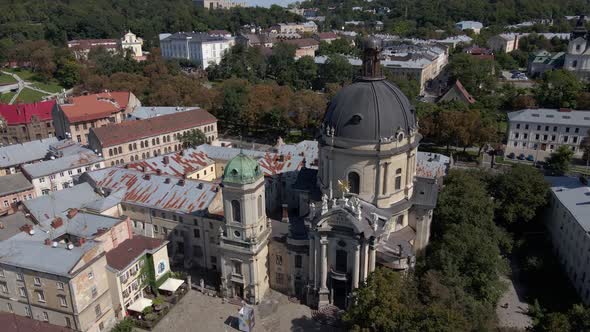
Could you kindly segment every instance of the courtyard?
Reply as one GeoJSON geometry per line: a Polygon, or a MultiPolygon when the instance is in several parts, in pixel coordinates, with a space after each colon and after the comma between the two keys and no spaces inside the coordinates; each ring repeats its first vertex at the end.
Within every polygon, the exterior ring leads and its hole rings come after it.
{"type": "MultiPolygon", "coordinates": [[[[153,330],[157,332],[178,331],[221,331],[225,332],[238,331],[238,312],[240,306],[226,302],[220,298],[204,295],[192,289],[158,324],[153,330]]],[[[312,311],[309,307],[289,301],[288,297],[280,293],[271,290],[259,305],[254,306],[255,314],[255,326],[254,331],[261,332],[268,332],[291,331],[295,332],[310,331],[334,332],[342,330],[331,326],[321,325],[312,319],[312,311]]]]}

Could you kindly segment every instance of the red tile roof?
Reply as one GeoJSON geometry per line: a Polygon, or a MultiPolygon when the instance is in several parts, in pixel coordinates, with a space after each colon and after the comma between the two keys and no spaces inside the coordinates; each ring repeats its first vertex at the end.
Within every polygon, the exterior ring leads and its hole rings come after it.
{"type": "Polygon", "coordinates": [[[56,103],[55,99],[50,101],[46,101],[28,104],[18,104],[12,105],[0,104],[0,114],[6,121],[8,126],[9,125],[27,124],[31,122],[33,117],[37,117],[41,121],[48,121],[52,119],[52,110],[56,103]]]}
{"type": "Polygon", "coordinates": [[[62,326],[53,325],[49,323],[36,320],[27,317],[9,313],[0,312],[0,324],[2,332],[72,332],[74,331],[70,329],[62,326]]]}
{"type": "Polygon", "coordinates": [[[142,120],[129,121],[91,129],[100,142],[103,148],[157,135],[193,128],[201,125],[210,124],[217,122],[215,117],[205,110],[199,109],[188,111],[180,112],[142,120]]]}
{"type": "Polygon", "coordinates": [[[317,46],[320,44],[317,40],[310,38],[303,38],[301,39],[297,39],[285,40],[282,42],[289,44],[294,45],[299,48],[317,46]]]}
{"type": "Polygon", "coordinates": [[[107,117],[124,109],[127,107],[130,97],[130,92],[107,92],[102,93],[76,97],[70,99],[67,104],[61,105],[61,108],[71,124],[72,123],[94,120],[107,117]]]}
{"type": "Polygon", "coordinates": [[[137,258],[144,255],[145,251],[148,251],[156,249],[162,246],[165,242],[164,240],[160,239],[146,237],[139,235],[134,235],[132,238],[128,239],[121,243],[115,248],[111,250],[106,254],[107,264],[111,267],[120,271],[124,269],[132,263],[137,258]]]}
{"type": "Polygon", "coordinates": [[[469,104],[472,104],[476,102],[475,98],[467,91],[459,80],[456,80],[455,85],[455,86],[459,92],[465,99],[469,104]]]}

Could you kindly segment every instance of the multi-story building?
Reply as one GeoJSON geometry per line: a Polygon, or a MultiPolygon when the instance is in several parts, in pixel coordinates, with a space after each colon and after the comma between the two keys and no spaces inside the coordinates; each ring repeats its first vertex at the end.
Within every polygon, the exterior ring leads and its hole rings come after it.
{"type": "Polygon", "coordinates": [[[570,147],[576,156],[582,156],[584,152],[580,148],[580,143],[588,134],[590,127],[590,112],[586,111],[578,111],[567,109],[527,109],[508,113],[508,134],[505,155],[512,153],[518,156],[522,154],[529,159],[542,160],[546,158],[554,151],[563,145],[570,147]]]}
{"type": "MultiPolygon", "coordinates": [[[[168,241],[136,235],[131,238],[121,243],[118,247],[113,249],[106,254],[107,262],[107,269],[113,306],[117,318],[122,318],[126,316],[128,308],[133,304],[140,299],[144,299],[145,289],[148,285],[147,280],[153,280],[157,288],[167,280],[170,273],[170,265],[166,246],[168,241]]],[[[152,302],[143,300],[146,304],[152,302]]]]}
{"type": "Polygon", "coordinates": [[[141,106],[136,108],[133,112],[127,114],[127,118],[131,120],[141,120],[171,114],[199,109],[199,107],[184,107],[176,106],[178,107],[169,106],[171,107],[155,106],[141,106]]]}
{"type": "Polygon", "coordinates": [[[47,195],[51,192],[68,188],[74,186],[73,178],[87,171],[99,169],[104,167],[104,159],[89,149],[81,148],[79,152],[56,158],[47,160],[32,164],[24,165],[22,168],[24,174],[33,184],[36,196],[47,195]]]}
{"type": "Polygon", "coordinates": [[[101,48],[109,52],[114,54],[118,52],[120,48],[119,40],[115,39],[82,39],[80,40],[72,40],[67,42],[68,48],[72,50],[77,60],[78,59],[87,59],[88,55],[91,50],[101,48]]]}
{"type": "Polygon", "coordinates": [[[132,92],[113,92],[115,91],[96,94],[80,96],[71,98],[54,111],[53,117],[56,129],[56,135],[61,139],[71,138],[73,140],[84,145],[88,144],[88,137],[90,129],[104,126],[114,123],[119,123],[125,120],[131,112],[141,105],[139,101],[132,92]]]}
{"type": "Polygon", "coordinates": [[[21,232],[0,243],[0,250],[4,253],[0,259],[0,306],[1,310],[81,331],[104,331],[114,325],[115,319],[106,269],[106,253],[131,236],[128,218],[122,219],[93,214],[71,209],[65,214],[59,214],[34,226],[27,224],[21,227],[21,232]]]}
{"type": "Polygon", "coordinates": [[[554,250],[566,274],[582,300],[586,305],[590,304],[590,285],[587,280],[590,276],[590,217],[590,205],[588,205],[588,195],[590,188],[587,183],[581,183],[579,178],[567,177],[548,177],[547,179],[551,186],[551,195],[549,199],[548,211],[544,214],[554,250]]]}
{"type": "Polygon", "coordinates": [[[89,138],[89,145],[91,149],[101,154],[105,160],[105,165],[117,165],[165,154],[182,149],[181,135],[193,130],[199,130],[205,134],[208,142],[213,142],[218,139],[217,128],[217,119],[207,111],[200,109],[176,113],[143,120],[127,121],[106,126],[91,128],[89,138]]]}
{"type": "Polygon", "coordinates": [[[52,145],[58,142],[57,138],[53,137],[28,142],[0,147],[0,176],[8,174],[14,174],[21,171],[22,165],[36,162],[45,159],[51,146],[52,145]]]}
{"type": "Polygon", "coordinates": [[[235,39],[217,35],[213,35],[203,32],[178,32],[173,34],[165,33],[160,35],[160,48],[162,57],[169,59],[182,59],[191,61],[199,65],[205,70],[211,63],[219,64],[223,56],[235,43],[235,39]]]}
{"type": "Polygon", "coordinates": [[[299,39],[289,39],[282,42],[287,44],[294,45],[296,48],[295,58],[299,58],[304,56],[308,56],[315,57],[316,52],[319,48],[319,43],[316,39],[310,38],[303,38],[299,39]]]}
{"type": "Polygon", "coordinates": [[[129,31],[120,39],[121,50],[128,50],[135,59],[143,59],[143,53],[142,49],[143,43],[143,39],[139,37],[135,34],[129,31]]]}
{"type": "Polygon", "coordinates": [[[528,36],[533,35],[539,37],[543,37],[548,40],[555,38],[562,40],[570,40],[570,34],[566,33],[501,33],[503,34],[496,35],[489,38],[487,44],[490,48],[496,52],[500,52],[509,53],[515,50],[519,49],[521,39],[528,36]]]}
{"type": "Polygon", "coordinates": [[[35,198],[36,196],[33,186],[29,180],[21,173],[0,176],[0,215],[12,214],[16,210],[18,202],[29,200],[35,198]]]}
{"type": "Polygon", "coordinates": [[[209,181],[213,181],[218,178],[216,170],[216,165],[215,161],[209,158],[205,152],[200,149],[194,149],[190,148],[181,151],[161,156],[154,157],[139,161],[135,161],[125,164],[125,169],[132,169],[146,174],[163,175],[170,175],[175,177],[198,180],[209,181]]]}
{"type": "Polygon", "coordinates": [[[581,16],[576,26],[571,34],[570,42],[569,42],[565,57],[564,65],[563,69],[571,71],[580,79],[586,79],[590,78],[590,43],[588,43],[588,32],[585,26],[584,16],[581,16]]]}
{"type": "Polygon", "coordinates": [[[68,328],[52,324],[45,322],[41,322],[31,319],[27,317],[15,315],[10,313],[0,312],[0,324],[3,328],[3,332],[15,332],[30,331],[33,327],[36,331],[51,332],[72,332],[72,330],[68,328]]]}
{"type": "Polygon", "coordinates": [[[52,112],[59,108],[55,100],[51,100],[29,104],[13,104],[15,105],[0,104],[0,144],[5,145],[43,139],[56,136],[52,116],[52,112]]]}
{"type": "Polygon", "coordinates": [[[246,2],[242,2],[225,0],[193,0],[194,4],[198,6],[207,9],[228,9],[236,7],[248,7],[247,3],[246,2]]]}
{"type": "Polygon", "coordinates": [[[473,31],[474,34],[479,34],[481,30],[484,26],[481,22],[473,21],[460,21],[455,24],[456,28],[462,31],[469,30],[473,31]]]}
{"type": "Polygon", "coordinates": [[[527,71],[529,77],[540,77],[543,73],[560,68],[563,66],[565,59],[565,53],[561,52],[551,53],[544,50],[543,50],[531,55],[528,60],[527,71]]]}

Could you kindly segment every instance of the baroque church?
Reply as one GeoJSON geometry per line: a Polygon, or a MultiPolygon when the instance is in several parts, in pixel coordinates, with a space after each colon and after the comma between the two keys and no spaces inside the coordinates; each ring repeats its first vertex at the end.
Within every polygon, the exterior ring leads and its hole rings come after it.
{"type": "Polygon", "coordinates": [[[435,206],[439,186],[436,179],[416,176],[416,159],[420,136],[414,108],[400,89],[385,79],[381,71],[380,58],[383,43],[377,38],[365,39],[362,73],[352,84],[342,89],[330,102],[318,138],[319,152],[317,168],[302,168],[291,190],[298,196],[296,203],[285,207],[282,220],[271,220],[266,216],[264,178],[258,162],[242,153],[227,163],[222,178],[224,225],[220,227],[221,287],[224,297],[238,296],[257,304],[270,287],[295,297],[311,306],[319,308],[330,305],[346,308],[349,304],[351,293],[365,281],[370,273],[379,265],[398,271],[404,271],[414,266],[416,253],[428,244],[433,210],[435,206]]]}
{"type": "Polygon", "coordinates": [[[585,16],[581,15],[575,27],[570,36],[570,39],[564,61],[564,69],[572,72],[580,79],[586,80],[590,78],[590,43],[588,43],[588,32],[584,25],[586,21],[585,16]]]}

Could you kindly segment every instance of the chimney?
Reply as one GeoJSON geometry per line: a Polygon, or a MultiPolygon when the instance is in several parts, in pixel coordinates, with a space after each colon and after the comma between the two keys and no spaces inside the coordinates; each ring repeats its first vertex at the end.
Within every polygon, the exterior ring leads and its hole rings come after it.
{"type": "Polygon", "coordinates": [[[197,186],[198,189],[203,189],[203,184],[201,183],[200,182],[197,186]]]}
{"type": "Polygon", "coordinates": [[[85,238],[79,238],[75,245],[79,247],[82,246],[85,242],[85,238]]]}
{"type": "Polygon", "coordinates": [[[46,240],[45,238],[44,244],[49,246],[50,244],[51,246],[52,242],[48,237],[46,240]]]}
{"type": "Polygon", "coordinates": [[[145,174],[144,177],[145,180],[150,180],[151,178],[150,174],[145,174]]]}
{"type": "Polygon", "coordinates": [[[166,178],[164,181],[164,183],[169,184],[170,182],[170,178],[166,178]]]}
{"type": "Polygon", "coordinates": [[[74,208],[68,211],[67,216],[70,220],[71,219],[78,213],[78,210],[74,208]]]}
{"type": "Polygon", "coordinates": [[[280,162],[284,162],[284,154],[283,156],[282,154],[278,156],[278,161],[280,162]]]}
{"type": "Polygon", "coordinates": [[[161,175],[162,173],[161,169],[158,168],[156,171],[157,176],[158,175],[161,175]]]}
{"type": "Polygon", "coordinates": [[[24,225],[19,228],[19,229],[24,232],[29,234],[32,235],[34,234],[34,231],[31,225],[27,224],[24,225]]]}
{"type": "Polygon", "coordinates": [[[180,156],[184,156],[184,150],[181,150],[179,153],[180,156]]]}
{"type": "MultiPolygon", "coordinates": [[[[61,217],[59,217],[55,219],[51,222],[51,227],[55,229],[61,227],[63,225],[63,221],[61,217]]],[[[70,213],[71,212],[68,212],[68,218],[70,213]]]]}
{"type": "Polygon", "coordinates": [[[180,186],[184,186],[185,184],[185,180],[184,179],[180,179],[178,182],[179,187],[180,186]]]}
{"type": "Polygon", "coordinates": [[[163,158],[163,162],[165,165],[169,164],[169,156],[164,156],[163,158]]]}

